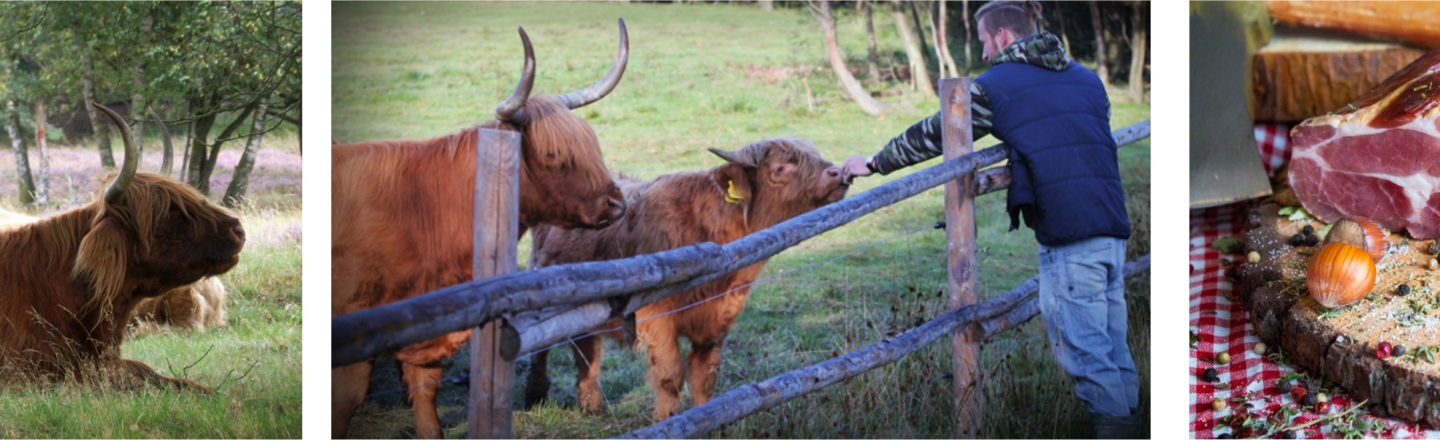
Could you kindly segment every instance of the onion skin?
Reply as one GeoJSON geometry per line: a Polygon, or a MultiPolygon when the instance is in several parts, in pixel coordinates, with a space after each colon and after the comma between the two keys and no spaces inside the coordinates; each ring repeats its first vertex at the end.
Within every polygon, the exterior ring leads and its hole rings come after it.
{"type": "Polygon", "coordinates": [[[1367,252],[1375,263],[1381,262],[1387,249],[1386,233],[1374,222],[1361,217],[1350,217],[1337,221],[1332,225],[1329,233],[1326,237],[1325,243],[1339,242],[1353,245],[1367,252]]]}
{"type": "Polygon", "coordinates": [[[1355,246],[1341,242],[1333,242],[1323,246],[1311,259],[1307,268],[1307,285],[1310,295],[1323,306],[1330,308],[1340,307],[1354,303],[1362,299],[1373,289],[1376,277],[1375,263],[1367,252],[1355,246]]]}

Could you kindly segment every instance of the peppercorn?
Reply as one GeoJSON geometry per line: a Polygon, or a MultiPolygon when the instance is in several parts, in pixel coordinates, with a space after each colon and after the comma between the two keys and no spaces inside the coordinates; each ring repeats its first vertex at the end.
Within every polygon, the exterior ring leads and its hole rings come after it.
{"type": "Polygon", "coordinates": [[[1233,438],[1232,434],[1228,433],[1222,433],[1215,437],[1218,439],[1231,439],[1233,438]]]}
{"type": "Polygon", "coordinates": [[[1259,253],[1255,251],[1252,251],[1247,254],[1247,261],[1250,263],[1257,263],[1260,261],[1260,257],[1259,253]]]}
{"type": "Polygon", "coordinates": [[[1266,355],[1267,351],[1267,346],[1263,342],[1259,342],[1253,347],[1253,351],[1257,354],[1262,356],[1266,355]]]}
{"type": "Polygon", "coordinates": [[[1216,363],[1223,365],[1228,363],[1230,360],[1230,356],[1225,352],[1221,352],[1216,357],[1216,363]]]}
{"type": "Polygon", "coordinates": [[[1206,368],[1201,375],[1201,379],[1207,382],[1218,382],[1218,372],[1213,368],[1206,368]]]}
{"type": "Polygon", "coordinates": [[[1298,402],[1302,400],[1307,393],[1306,387],[1300,386],[1295,386],[1291,391],[1292,397],[1298,402]]]}
{"type": "Polygon", "coordinates": [[[1396,293],[1400,296],[1404,296],[1408,295],[1411,291],[1409,284],[1400,284],[1396,289],[1396,293]]]}
{"type": "Polygon", "coordinates": [[[1440,254],[1440,240],[1434,240],[1427,246],[1427,251],[1432,255],[1440,254]]]}
{"type": "Polygon", "coordinates": [[[1217,398],[1212,400],[1212,407],[1215,412],[1221,412],[1226,406],[1226,402],[1222,399],[1217,398]]]}
{"type": "Polygon", "coordinates": [[[1280,438],[1285,439],[1296,439],[1296,434],[1292,431],[1287,430],[1279,432],[1280,438]]]}
{"type": "Polygon", "coordinates": [[[1324,414],[1329,412],[1330,404],[1327,402],[1319,402],[1315,407],[1315,412],[1320,414],[1324,414]]]}
{"type": "Polygon", "coordinates": [[[1293,247],[1299,246],[1304,243],[1305,237],[1300,234],[1295,234],[1289,239],[1288,244],[1293,247]]]}
{"type": "Polygon", "coordinates": [[[1317,395],[1313,393],[1305,395],[1302,402],[1303,406],[1315,407],[1319,403],[1317,395]]]}
{"type": "Polygon", "coordinates": [[[1313,235],[1307,235],[1305,238],[1305,245],[1313,247],[1319,244],[1319,238],[1313,235]]]}
{"type": "Polygon", "coordinates": [[[1402,345],[1395,345],[1391,351],[1391,356],[1398,357],[1403,356],[1406,352],[1406,348],[1402,345]]]}
{"type": "Polygon", "coordinates": [[[1376,352],[1377,358],[1382,359],[1386,359],[1392,355],[1392,348],[1390,343],[1388,341],[1384,342],[1380,342],[1377,347],[1376,352]]]}
{"type": "Polygon", "coordinates": [[[1277,384],[1277,390],[1281,393],[1288,393],[1292,390],[1292,385],[1287,381],[1282,381],[1277,384]]]}
{"type": "Polygon", "coordinates": [[[1310,236],[1314,234],[1314,230],[1313,226],[1306,224],[1302,229],[1302,233],[1307,236],[1310,236]]]}

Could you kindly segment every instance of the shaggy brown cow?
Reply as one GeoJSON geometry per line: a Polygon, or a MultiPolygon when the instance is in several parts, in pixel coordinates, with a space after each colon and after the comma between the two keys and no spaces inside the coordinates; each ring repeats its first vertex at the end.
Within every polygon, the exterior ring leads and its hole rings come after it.
{"type": "Polygon", "coordinates": [[[132,335],[140,335],[152,333],[158,330],[160,325],[167,324],[190,331],[199,332],[227,326],[226,290],[218,277],[207,277],[195,283],[173,289],[157,297],[143,299],[137,303],[132,313],[131,328],[132,335]]]}
{"type": "MultiPolygon", "coordinates": [[[[469,129],[456,134],[422,141],[389,141],[336,146],[333,150],[332,205],[332,315],[337,316],[404,299],[472,279],[472,249],[477,130],[469,129]]],[[[541,223],[566,227],[604,227],[625,213],[624,197],[604,166],[596,136],[589,125],[569,111],[601,99],[619,83],[628,57],[628,37],[622,20],[619,52],[608,76],[589,88],[559,96],[528,97],[534,78],[533,50],[524,31],[520,30],[526,56],[523,76],[514,93],[496,109],[497,119],[480,127],[522,132],[520,179],[520,234],[541,223]]],[[[396,353],[415,413],[417,438],[442,436],[434,401],[442,371],[440,362],[453,356],[470,336],[468,329],[406,347],[396,353]]],[[[332,436],[345,437],[350,419],[365,396],[373,362],[367,361],[332,369],[332,436]]]]}
{"type": "MultiPolygon", "coordinates": [[[[729,163],[706,171],[665,175],[647,183],[621,178],[630,212],[613,226],[603,230],[563,230],[541,226],[535,229],[530,267],[631,257],[704,242],[727,243],[843,198],[849,186],[841,180],[840,169],[824,159],[810,142],[800,139],[766,139],[746,146],[735,152],[710,149],[729,163]]],[[[640,309],[636,314],[639,341],[647,348],[650,360],[649,381],[656,393],[655,422],[671,416],[677,410],[685,370],[678,339],[682,335],[691,341],[688,378],[696,406],[709,400],[718,371],[723,339],[746,303],[750,287],[742,287],[754,281],[766,262],[760,262],[640,309]]],[[[588,412],[600,412],[603,401],[597,383],[601,350],[599,336],[574,341],[579,405],[588,412]]],[[[526,388],[527,404],[538,403],[548,392],[547,351],[534,354],[526,388]]],[[[618,321],[607,324],[608,329],[620,326],[618,321]]],[[[619,331],[604,335],[619,339],[619,331]]]]}
{"type": "Polygon", "coordinates": [[[86,379],[90,371],[117,371],[153,384],[206,389],[192,381],[163,377],[143,363],[121,358],[121,348],[129,315],[135,302],[234,268],[246,236],[237,218],[229,211],[212,203],[195,189],[160,175],[135,172],[140,157],[127,123],[117,114],[95,103],[91,103],[117,126],[124,141],[126,153],[122,168],[98,200],[81,207],[0,232],[0,310],[0,370],[15,376],[86,379]]]}

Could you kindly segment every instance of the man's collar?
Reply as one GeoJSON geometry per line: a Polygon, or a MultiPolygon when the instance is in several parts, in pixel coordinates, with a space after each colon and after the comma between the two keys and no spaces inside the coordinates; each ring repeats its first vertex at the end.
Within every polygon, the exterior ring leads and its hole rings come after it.
{"type": "Polygon", "coordinates": [[[1066,69],[1070,61],[1059,38],[1046,31],[1041,31],[1020,38],[991,57],[991,65],[1012,62],[1025,63],[1057,71],[1066,69]]]}

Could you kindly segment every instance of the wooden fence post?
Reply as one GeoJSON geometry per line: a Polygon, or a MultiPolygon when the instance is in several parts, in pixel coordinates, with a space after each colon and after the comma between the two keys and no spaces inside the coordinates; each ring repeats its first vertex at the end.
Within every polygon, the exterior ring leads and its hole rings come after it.
{"type": "MultiPolygon", "coordinates": [[[[953,310],[977,303],[976,236],[973,191],[974,172],[945,184],[946,224],[949,283],[949,305],[953,310]]],[[[980,340],[984,335],[979,323],[972,323],[957,330],[952,340],[953,381],[956,400],[957,438],[975,438],[983,436],[983,398],[977,377],[979,370],[980,340]]],[[[941,79],[941,101],[943,149],[945,159],[950,160],[973,152],[971,102],[969,92],[971,80],[966,77],[941,79]]]]}
{"type": "MultiPolygon", "coordinates": [[[[478,279],[515,272],[517,268],[517,253],[519,202],[519,173],[521,133],[480,128],[477,134],[477,157],[476,162],[473,279],[478,279]]],[[[469,438],[511,438],[511,406],[514,384],[513,358],[508,359],[501,354],[502,334],[507,326],[503,319],[496,319],[472,330],[471,345],[471,383],[469,395],[468,434],[469,438]]]]}

